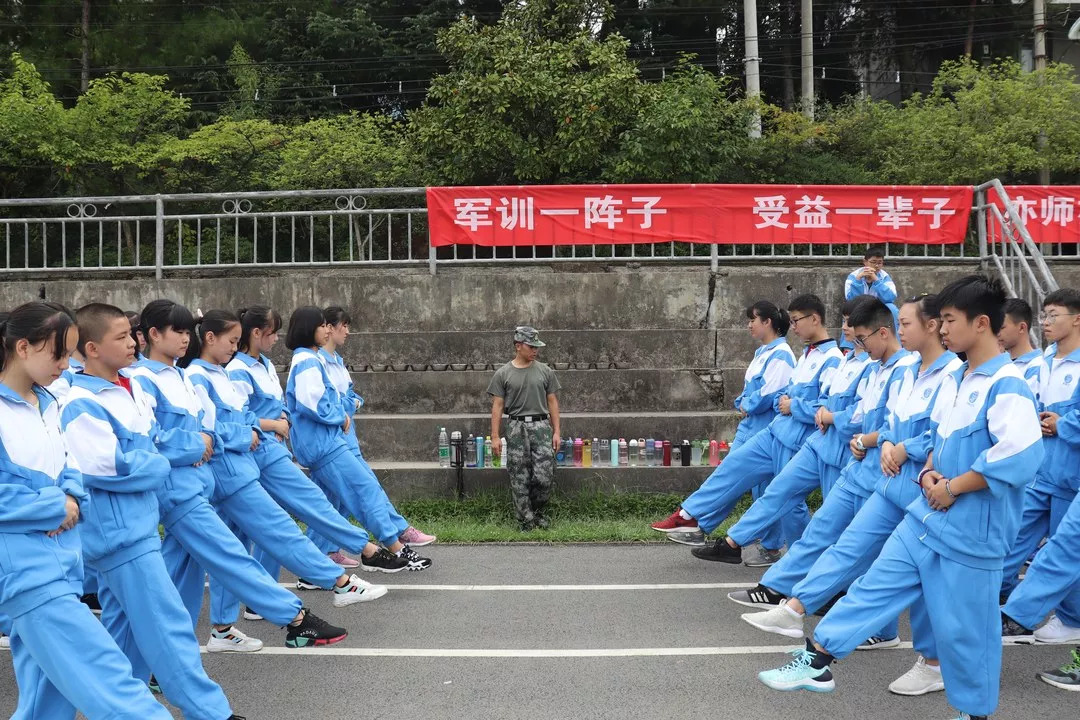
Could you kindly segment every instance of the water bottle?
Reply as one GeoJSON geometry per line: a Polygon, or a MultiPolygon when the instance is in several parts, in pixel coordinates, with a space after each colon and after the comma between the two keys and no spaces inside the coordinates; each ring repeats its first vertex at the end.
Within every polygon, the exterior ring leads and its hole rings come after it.
{"type": "Polygon", "coordinates": [[[448,436],[445,428],[444,427],[440,429],[438,440],[438,455],[440,467],[449,467],[450,463],[450,446],[448,436]]]}
{"type": "Polygon", "coordinates": [[[709,464],[714,467],[719,465],[719,443],[715,440],[710,440],[709,445],[709,464]]]}
{"type": "Polygon", "coordinates": [[[599,442],[597,455],[595,461],[598,467],[606,463],[610,463],[610,441],[607,439],[601,439],[599,442]]]}
{"type": "Polygon", "coordinates": [[[718,464],[723,462],[724,458],[729,454],[730,448],[727,442],[722,439],[718,445],[718,452],[719,456],[718,460],[718,464]]]}
{"type": "Polygon", "coordinates": [[[660,466],[663,464],[664,450],[664,442],[661,440],[656,440],[654,450],[654,466],[660,466]]]}
{"type": "Polygon", "coordinates": [[[467,439],[466,450],[466,467],[476,467],[477,463],[476,444],[474,436],[470,434],[467,439]]]}
{"type": "Polygon", "coordinates": [[[662,451],[663,462],[663,466],[671,466],[673,454],[670,441],[664,440],[662,443],[663,453],[662,451]]]}
{"type": "Polygon", "coordinates": [[[587,468],[592,467],[592,451],[593,445],[591,440],[587,439],[583,440],[582,457],[582,466],[587,468]]]}
{"type": "Polygon", "coordinates": [[[638,444],[636,438],[631,438],[628,443],[628,465],[634,467],[638,467],[638,444]]]}
{"type": "Polygon", "coordinates": [[[494,467],[493,458],[493,449],[491,437],[486,435],[484,443],[484,464],[488,467],[494,467]]]}
{"type": "Polygon", "coordinates": [[[477,436],[475,440],[476,450],[476,467],[481,468],[485,467],[485,440],[483,436],[477,436]]]}
{"type": "Polygon", "coordinates": [[[645,444],[645,465],[651,467],[655,465],[655,441],[651,438],[647,438],[645,444]]]}
{"type": "Polygon", "coordinates": [[[619,463],[619,441],[616,437],[610,440],[610,463],[612,467],[617,467],[619,463]]]}
{"type": "Polygon", "coordinates": [[[583,465],[584,441],[580,438],[575,438],[573,445],[573,465],[576,467],[582,467],[583,465]]]}
{"type": "Polygon", "coordinates": [[[703,453],[702,444],[698,441],[694,441],[692,448],[692,456],[691,463],[696,466],[701,465],[703,453]]]}
{"type": "Polygon", "coordinates": [[[691,460],[692,446],[688,440],[683,440],[681,447],[680,458],[682,466],[691,466],[691,460]]]}
{"type": "Polygon", "coordinates": [[[508,447],[506,438],[501,438],[501,464],[504,468],[507,466],[507,447],[508,447]]]}
{"type": "Polygon", "coordinates": [[[671,445],[671,464],[677,466],[682,465],[682,448],[677,445],[671,445]]]}
{"type": "Polygon", "coordinates": [[[463,467],[465,463],[463,442],[460,431],[454,431],[451,433],[450,444],[451,454],[450,461],[451,467],[463,467]]]}
{"type": "Polygon", "coordinates": [[[566,443],[565,439],[561,439],[556,450],[555,463],[557,467],[566,465],[566,443]]]}
{"type": "Polygon", "coordinates": [[[628,444],[625,438],[620,438],[618,442],[618,466],[628,466],[629,462],[629,449],[628,444]]]}

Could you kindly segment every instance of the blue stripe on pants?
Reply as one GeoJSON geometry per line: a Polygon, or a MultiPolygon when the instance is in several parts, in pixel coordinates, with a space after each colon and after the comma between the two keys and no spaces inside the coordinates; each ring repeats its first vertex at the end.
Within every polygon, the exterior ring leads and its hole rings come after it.
{"type": "Polygon", "coordinates": [[[906,517],[886,542],[879,556],[817,626],[813,639],[838,659],[847,656],[881,624],[890,620],[922,598],[937,642],[946,694],[952,706],[971,715],[991,715],[997,707],[1001,669],[1000,613],[997,601],[1002,571],[972,568],[939,555],[920,541],[906,517]]]}
{"type": "Polygon", "coordinates": [[[1028,629],[1036,627],[1050,611],[1055,609],[1060,620],[1069,627],[1080,628],[1080,562],[1077,557],[1080,546],[1080,494],[1073,501],[1049,541],[1037,554],[1024,579],[1008,599],[1003,611],[1028,629]]]}

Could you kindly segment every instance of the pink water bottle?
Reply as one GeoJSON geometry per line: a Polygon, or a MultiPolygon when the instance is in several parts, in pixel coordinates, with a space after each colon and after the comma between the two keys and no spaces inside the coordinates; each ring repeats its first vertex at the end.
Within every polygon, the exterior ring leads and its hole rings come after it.
{"type": "Polygon", "coordinates": [[[583,442],[582,438],[575,438],[573,445],[573,465],[576,467],[582,467],[583,463],[583,442]]]}
{"type": "Polygon", "coordinates": [[[714,467],[719,465],[720,460],[719,453],[719,443],[714,439],[709,441],[709,464],[714,467]]]}

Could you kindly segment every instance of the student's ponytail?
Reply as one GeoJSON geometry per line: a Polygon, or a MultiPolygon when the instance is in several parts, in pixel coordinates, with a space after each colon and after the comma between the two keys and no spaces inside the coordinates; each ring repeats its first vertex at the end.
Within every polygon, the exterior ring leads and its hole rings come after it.
{"type": "Polygon", "coordinates": [[[195,327],[192,333],[187,353],[178,363],[182,367],[187,367],[195,359],[200,358],[206,335],[210,333],[221,335],[240,322],[236,315],[226,310],[211,310],[196,319],[195,327]]]}
{"type": "Polygon", "coordinates": [[[241,325],[241,335],[238,345],[239,350],[249,354],[251,343],[251,334],[254,329],[259,329],[268,334],[279,331],[282,325],[282,317],[270,307],[264,306],[253,306],[239,309],[236,314],[241,325]]]}
{"type": "Polygon", "coordinates": [[[790,327],[790,316],[787,310],[782,308],[777,308],[777,318],[774,324],[774,329],[779,337],[784,337],[788,334],[790,327]]]}
{"type": "Polygon", "coordinates": [[[780,338],[786,336],[790,328],[790,317],[787,311],[766,300],[761,300],[746,309],[746,316],[749,321],[756,318],[762,322],[769,321],[772,329],[780,338]]]}
{"type": "Polygon", "coordinates": [[[0,370],[4,369],[7,360],[19,341],[25,339],[32,345],[39,345],[52,339],[54,343],[53,355],[58,361],[65,352],[66,331],[76,323],[74,315],[65,306],[54,302],[33,301],[19,306],[9,313],[0,313],[0,354],[0,370]]]}

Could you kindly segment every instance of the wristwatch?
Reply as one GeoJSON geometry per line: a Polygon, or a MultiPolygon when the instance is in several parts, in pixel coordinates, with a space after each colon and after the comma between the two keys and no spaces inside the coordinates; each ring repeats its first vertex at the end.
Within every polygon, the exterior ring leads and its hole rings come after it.
{"type": "Polygon", "coordinates": [[[861,434],[855,437],[855,442],[856,448],[861,451],[865,452],[867,448],[866,447],[863,442],[863,437],[865,437],[861,434]]]}

